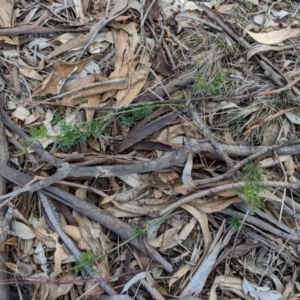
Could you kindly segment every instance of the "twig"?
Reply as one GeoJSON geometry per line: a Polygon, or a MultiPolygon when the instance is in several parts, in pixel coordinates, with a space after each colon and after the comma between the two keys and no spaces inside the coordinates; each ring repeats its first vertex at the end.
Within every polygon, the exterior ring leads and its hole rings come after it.
{"type": "MultiPolygon", "coordinates": [[[[13,208],[5,206],[0,208],[0,252],[2,252],[0,260],[0,281],[5,281],[8,276],[7,269],[5,264],[8,260],[8,254],[4,251],[6,247],[5,244],[8,234],[10,225],[13,215],[13,208]]],[[[0,162],[4,165],[6,165],[9,159],[9,154],[8,145],[2,118],[0,118],[0,162]]],[[[0,299],[10,299],[10,289],[8,285],[0,289],[0,299]]],[[[0,195],[6,194],[6,178],[0,175],[0,195]]]]}
{"type": "MultiPolygon", "coordinates": [[[[296,243],[299,243],[300,241],[299,235],[296,233],[289,233],[285,232],[270,224],[260,219],[250,215],[248,215],[244,222],[254,225],[254,228],[261,228],[264,232],[267,231],[282,238],[286,240],[289,240],[296,243]]],[[[228,208],[227,208],[219,212],[227,215],[240,217],[242,219],[244,218],[245,214],[238,211],[234,209],[228,208]]]]}
{"type": "Polygon", "coordinates": [[[155,4],[156,0],[152,0],[152,1],[144,15],[142,20],[141,23],[140,27],[143,27],[149,12],[150,12],[151,9],[154,4],[155,4]]]}
{"type": "MultiPolygon", "coordinates": [[[[0,196],[0,201],[6,199],[10,197],[12,198],[20,194],[25,192],[29,192],[33,193],[33,192],[41,190],[42,188],[53,184],[64,178],[68,177],[70,165],[66,163],[65,167],[58,169],[57,173],[49,177],[42,179],[36,183],[32,184],[32,182],[36,182],[37,180],[41,178],[42,177],[36,177],[27,184],[22,188],[13,192],[7,194],[2,196],[0,196]]],[[[3,205],[2,203],[0,207],[3,205]]]]}
{"type": "Polygon", "coordinates": [[[232,168],[225,173],[221,175],[208,179],[198,180],[192,181],[198,185],[202,185],[217,182],[228,178],[238,170],[244,166],[249,162],[252,161],[258,157],[262,155],[280,148],[285,146],[292,145],[300,143],[300,140],[296,140],[298,141],[286,142],[281,144],[277,144],[272,146],[267,146],[259,150],[255,153],[246,158],[238,163],[232,168]]]}
{"type": "MultiPolygon", "coordinates": [[[[179,207],[184,204],[197,199],[213,195],[223,191],[234,189],[236,189],[245,185],[245,183],[243,182],[236,182],[238,183],[233,183],[220,186],[211,188],[203,191],[197,192],[189,196],[183,198],[175,202],[166,208],[160,211],[159,215],[162,215],[172,209],[179,207]]],[[[266,186],[273,187],[282,188],[299,189],[300,185],[300,182],[296,183],[283,182],[275,181],[263,181],[262,184],[266,186]]]]}
{"type": "Polygon", "coordinates": [[[158,81],[165,92],[169,99],[170,101],[171,99],[171,97],[164,85],[163,85],[161,81],[156,74],[152,69],[151,67],[150,70],[152,74],[158,81]]]}
{"type": "Polygon", "coordinates": [[[141,52],[143,47],[145,46],[145,36],[144,23],[143,21],[145,8],[146,2],[146,0],[142,0],[140,12],[140,44],[135,54],[135,56],[141,55],[140,54],[141,52]]]}
{"type": "Polygon", "coordinates": [[[7,35],[14,36],[26,34],[47,34],[59,32],[63,33],[64,32],[68,32],[66,33],[73,32],[86,32],[90,30],[90,28],[88,27],[80,27],[76,28],[65,26],[67,27],[42,27],[34,25],[24,25],[26,26],[16,27],[4,28],[0,28],[0,35],[3,36],[7,35]]]}
{"type": "Polygon", "coordinates": [[[204,19],[202,19],[190,16],[184,13],[183,13],[179,15],[181,16],[181,17],[193,20],[199,22],[203,24],[220,32],[224,30],[220,27],[204,19]]]}
{"type": "MultiPolygon", "coordinates": [[[[77,247],[71,239],[61,228],[59,222],[59,216],[55,209],[54,205],[50,205],[50,202],[48,198],[44,193],[40,192],[38,192],[38,196],[53,227],[68,248],[77,260],[81,260],[81,254],[77,247]]],[[[117,295],[117,294],[111,286],[105,281],[100,281],[99,286],[109,295],[117,295]]],[[[91,277],[99,279],[104,279],[93,269],[91,269],[85,266],[82,266],[85,270],[91,277]]]]}
{"type": "MultiPolygon", "coordinates": [[[[192,103],[188,101],[187,106],[191,114],[199,127],[202,131],[203,134],[207,141],[211,144],[218,155],[226,162],[227,166],[233,169],[234,165],[234,164],[230,157],[224,151],[217,142],[207,127],[202,121],[194,107],[192,103]]],[[[232,175],[235,181],[238,180],[234,177],[236,176],[232,172],[231,177],[232,175]]]]}

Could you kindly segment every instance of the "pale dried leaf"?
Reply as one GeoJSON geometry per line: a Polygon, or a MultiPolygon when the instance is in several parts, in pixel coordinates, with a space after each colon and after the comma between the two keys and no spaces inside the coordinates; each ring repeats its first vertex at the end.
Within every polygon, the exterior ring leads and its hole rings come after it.
{"type": "Polygon", "coordinates": [[[66,226],[62,226],[63,231],[67,233],[70,236],[76,241],[79,248],[79,249],[87,251],[91,250],[90,249],[90,248],[83,238],[80,232],[79,227],[71,225],[64,225],[66,226]]]}
{"type": "Polygon", "coordinates": [[[257,300],[278,300],[282,299],[282,294],[276,291],[272,290],[271,291],[269,287],[260,287],[256,286],[250,282],[244,277],[243,280],[243,289],[246,294],[248,294],[257,300]]]}
{"type": "Polygon", "coordinates": [[[148,243],[154,247],[158,248],[159,247],[167,247],[172,244],[173,244],[174,240],[174,238],[180,228],[176,227],[174,227],[167,230],[157,238],[153,240],[148,240],[148,243]]]}
{"type": "Polygon", "coordinates": [[[218,296],[217,289],[220,288],[231,291],[238,295],[242,298],[246,300],[253,300],[253,298],[248,296],[243,293],[242,288],[242,280],[238,278],[234,277],[225,276],[221,275],[222,276],[217,276],[214,281],[213,285],[210,291],[210,293],[209,300],[219,300],[218,296]]]}
{"type": "Polygon", "coordinates": [[[189,156],[186,163],[182,173],[182,181],[186,186],[193,187],[195,186],[193,182],[191,172],[192,172],[193,164],[193,155],[189,155],[189,156]]]}
{"type": "Polygon", "coordinates": [[[12,24],[10,24],[11,6],[12,5],[10,1],[8,0],[0,0],[1,13],[0,14],[0,27],[11,27],[12,24]]]}
{"type": "Polygon", "coordinates": [[[35,255],[34,256],[34,260],[36,264],[39,264],[42,270],[47,273],[49,270],[47,268],[47,259],[45,254],[45,250],[41,242],[38,242],[34,251],[35,255]]]}
{"type": "Polygon", "coordinates": [[[170,290],[173,284],[184,276],[185,276],[185,274],[191,270],[191,266],[189,265],[185,265],[181,267],[176,271],[174,273],[172,276],[172,277],[169,281],[168,287],[169,287],[170,290]]]}
{"type": "Polygon", "coordinates": [[[300,117],[294,113],[290,112],[286,112],[285,114],[286,116],[289,120],[291,122],[294,124],[300,125],[300,117]]]}
{"type": "Polygon", "coordinates": [[[125,293],[133,284],[138,283],[143,279],[146,278],[146,272],[143,272],[139,273],[130,279],[124,286],[121,292],[121,293],[125,293]]]}
{"type": "Polygon", "coordinates": [[[281,293],[283,292],[284,288],[280,280],[274,273],[270,272],[267,272],[266,274],[266,269],[262,267],[257,266],[253,264],[244,262],[244,267],[251,272],[259,275],[264,274],[273,280],[274,283],[276,287],[276,291],[280,292],[281,293]]]}
{"type": "Polygon", "coordinates": [[[276,46],[264,45],[255,45],[250,49],[248,50],[247,55],[247,60],[248,60],[253,56],[256,54],[263,52],[272,51],[281,51],[293,48],[293,45],[276,46]]]}
{"type": "Polygon", "coordinates": [[[244,29],[254,40],[262,44],[273,45],[271,44],[276,44],[282,42],[287,39],[290,38],[298,36],[300,32],[300,30],[298,29],[285,28],[285,29],[278,30],[270,32],[264,33],[254,33],[244,29]]]}
{"type": "Polygon", "coordinates": [[[228,14],[232,11],[234,4],[225,4],[216,6],[215,7],[218,13],[223,14],[228,14]]]}
{"type": "Polygon", "coordinates": [[[38,110],[34,110],[33,112],[34,113],[29,116],[29,118],[28,116],[25,120],[24,124],[27,125],[32,123],[38,119],[39,119],[41,115],[39,111],[38,110]]]}
{"type": "Polygon", "coordinates": [[[26,277],[30,276],[31,275],[33,271],[32,267],[28,264],[26,264],[18,260],[16,266],[16,272],[18,272],[21,276],[26,277]]]}
{"type": "Polygon", "coordinates": [[[184,205],[180,206],[186,210],[197,219],[201,226],[202,232],[203,233],[204,245],[203,257],[205,256],[211,244],[212,239],[211,236],[209,229],[208,223],[208,219],[206,213],[205,213],[200,210],[199,210],[188,204],[182,204],[184,205]]]}
{"type": "Polygon", "coordinates": [[[36,236],[32,230],[26,225],[20,222],[14,221],[12,221],[12,229],[18,237],[22,238],[23,239],[32,239],[36,237],[36,236]]]}
{"type": "Polygon", "coordinates": [[[28,117],[29,117],[30,113],[28,109],[27,109],[23,106],[22,105],[18,105],[17,109],[13,112],[12,113],[12,114],[14,117],[23,121],[28,117]]]}
{"type": "Polygon", "coordinates": [[[192,202],[192,206],[206,213],[211,213],[220,211],[224,209],[233,203],[236,203],[244,201],[241,198],[237,197],[233,197],[231,198],[223,198],[208,200],[198,200],[194,202],[192,202]]]}

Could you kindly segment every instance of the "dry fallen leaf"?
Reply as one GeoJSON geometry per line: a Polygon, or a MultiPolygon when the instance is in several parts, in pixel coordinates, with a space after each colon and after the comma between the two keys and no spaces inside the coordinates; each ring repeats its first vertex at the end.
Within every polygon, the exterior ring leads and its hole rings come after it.
{"type": "Polygon", "coordinates": [[[254,40],[262,44],[272,45],[275,44],[285,41],[286,39],[298,36],[300,34],[300,30],[298,29],[287,28],[270,32],[262,33],[254,33],[249,31],[244,28],[243,28],[254,40]]]}

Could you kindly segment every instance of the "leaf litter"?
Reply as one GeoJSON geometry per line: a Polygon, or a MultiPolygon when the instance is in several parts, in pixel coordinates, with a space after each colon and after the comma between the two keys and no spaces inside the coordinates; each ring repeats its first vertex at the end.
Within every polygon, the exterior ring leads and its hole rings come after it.
{"type": "Polygon", "coordinates": [[[9,287],[2,299],[16,298],[18,294],[27,299],[131,299],[296,299],[300,296],[298,223],[300,210],[299,199],[299,87],[298,55],[299,41],[299,5],[294,1],[275,2],[250,0],[237,4],[230,1],[209,1],[205,2],[157,0],[88,1],[28,3],[16,3],[2,0],[0,13],[1,117],[9,145],[5,150],[10,158],[0,160],[2,224],[11,224],[9,230],[1,229],[2,245],[1,285],[9,287]]]}

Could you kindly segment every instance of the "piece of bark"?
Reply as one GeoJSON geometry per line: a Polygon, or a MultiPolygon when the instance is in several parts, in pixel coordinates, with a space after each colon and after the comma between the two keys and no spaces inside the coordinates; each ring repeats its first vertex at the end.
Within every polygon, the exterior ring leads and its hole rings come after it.
{"type": "MultiPolygon", "coordinates": [[[[0,262],[0,281],[2,282],[8,278],[8,273],[6,269],[5,263],[8,259],[8,253],[4,251],[6,246],[4,244],[7,239],[7,233],[9,229],[9,225],[5,217],[7,209],[7,205],[0,208],[0,251],[1,255],[0,262]]],[[[6,165],[9,158],[8,146],[5,132],[3,124],[1,118],[0,120],[0,162],[6,165]]],[[[0,289],[0,299],[10,299],[10,285],[2,285],[0,289]]],[[[6,179],[2,176],[0,176],[0,195],[4,195],[6,192],[6,179]]]]}

